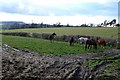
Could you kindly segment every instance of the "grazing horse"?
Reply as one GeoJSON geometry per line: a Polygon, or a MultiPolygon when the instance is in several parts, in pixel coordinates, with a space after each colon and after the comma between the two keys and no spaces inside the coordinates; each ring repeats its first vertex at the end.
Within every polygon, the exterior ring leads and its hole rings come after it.
{"type": "Polygon", "coordinates": [[[70,45],[71,47],[73,42],[74,44],[74,37],[71,37],[70,41],[70,45]]]}
{"type": "Polygon", "coordinates": [[[56,33],[54,33],[50,35],[49,38],[49,39],[51,43],[54,42],[54,39],[56,35],[56,33]]]}
{"type": "Polygon", "coordinates": [[[97,44],[101,47],[107,46],[106,45],[106,40],[103,38],[99,38],[101,37],[97,38],[97,44]]]}
{"type": "Polygon", "coordinates": [[[97,41],[94,39],[88,39],[86,42],[85,46],[85,50],[88,49],[90,49],[92,47],[97,50],[97,41]]]}
{"type": "Polygon", "coordinates": [[[78,40],[79,43],[84,44],[85,44],[88,39],[89,38],[82,37],[81,36],[78,40]]]}

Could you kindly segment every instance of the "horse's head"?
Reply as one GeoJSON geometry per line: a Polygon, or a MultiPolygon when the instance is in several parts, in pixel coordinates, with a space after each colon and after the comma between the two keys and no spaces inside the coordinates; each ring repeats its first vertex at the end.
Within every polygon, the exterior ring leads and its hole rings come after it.
{"type": "Polygon", "coordinates": [[[52,35],[56,36],[56,35],[55,31],[52,35]]]}

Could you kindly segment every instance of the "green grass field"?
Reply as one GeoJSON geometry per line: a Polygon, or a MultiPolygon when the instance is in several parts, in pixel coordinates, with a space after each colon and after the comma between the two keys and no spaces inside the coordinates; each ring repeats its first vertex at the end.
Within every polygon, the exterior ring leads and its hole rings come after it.
{"type": "Polygon", "coordinates": [[[65,28],[39,28],[25,29],[20,29],[8,30],[4,30],[1,32],[21,32],[36,33],[51,33],[56,32],[57,35],[82,35],[95,36],[99,36],[109,38],[117,39],[118,37],[118,28],[116,27],[106,27],[98,28],[100,27],[94,28],[87,28],[83,27],[79,28],[69,28],[63,27],[65,28]]]}
{"type": "MultiPolygon", "coordinates": [[[[10,36],[4,36],[3,34],[2,39],[3,43],[7,44],[15,48],[22,49],[20,50],[25,50],[27,49],[35,51],[39,53],[46,54],[53,54],[57,55],[61,54],[59,55],[64,54],[79,54],[87,52],[96,52],[96,50],[93,49],[85,51],[84,46],[79,44],[74,44],[74,46],[70,46],[68,42],[64,42],[56,41],[54,43],[50,43],[50,42],[49,40],[34,38],[26,37],[10,36]]],[[[101,51],[105,49],[99,49],[98,51],[101,51]]],[[[107,49],[111,47],[109,47],[104,48],[107,49]]]]}
{"type": "MultiPolygon", "coordinates": [[[[67,42],[63,42],[55,41],[55,43],[50,43],[50,41],[42,39],[33,38],[27,37],[9,36],[2,36],[2,39],[3,43],[9,44],[10,46],[20,49],[28,49],[39,52],[39,53],[56,54],[69,54],[84,53],[86,52],[82,44],[81,46],[78,44],[73,45],[75,46],[69,46],[69,43],[67,42]]],[[[109,28],[111,27],[99,28],[85,28],[81,27],[83,28],[38,28],[26,29],[22,29],[6,30],[1,31],[4,32],[19,32],[36,33],[51,33],[56,32],[57,35],[85,35],[96,36],[100,36],[109,38],[113,38],[115,39],[117,38],[118,28],[113,27],[109,28]]],[[[89,50],[91,51],[86,51],[89,52],[95,52],[95,50],[89,50]]],[[[99,50],[101,51],[100,48],[99,50]]]]}

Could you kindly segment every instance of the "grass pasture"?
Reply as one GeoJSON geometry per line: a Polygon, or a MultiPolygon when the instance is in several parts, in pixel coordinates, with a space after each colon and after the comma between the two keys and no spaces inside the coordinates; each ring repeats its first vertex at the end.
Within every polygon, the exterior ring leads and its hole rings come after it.
{"type": "Polygon", "coordinates": [[[99,28],[101,27],[97,27],[93,28],[95,27],[91,28],[86,27],[76,28],[71,28],[73,27],[69,28],[66,27],[62,28],[38,28],[24,29],[20,29],[8,30],[4,30],[1,32],[20,32],[35,33],[41,33],[39,34],[46,33],[51,33],[56,32],[56,33],[58,36],[63,35],[80,35],[95,36],[99,36],[109,38],[117,39],[118,37],[118,27],[103,27],[99,28]]]}
{"type": "MultiPolygon", "coordinates": [[[[68,42],[64,42],[56,41],[54,43],[50,43],[50,41],[48,40],[35,38],[25,37],[11,36],[7,36],[3,35],[2,38],[3,43],[10,45],[12,47],[17,48],[22,50],[26,50],[27,49],[35,51],[40,53],[47,54],[53,54],[57,55],[61,54],[59,55],[66,54],[78,54],[88,52],[94,52],[97,51],[93,49],[85,51],[84,46],[79,44],[74,44],[74,46],[70,46],[68,42]]],[[[99,51],[101,51],[104,49],[99,49],[99,51]]],[[[104,48],[106,49],[110,48],[108,47],[104,48]]]]}
{"type": "MultiPolygon", "coordinates": [[[[9,36],[4,36],[3,34],[2,39],[3,43],[9,44],[10,46],[20,49],[28,49],[39,52],[39,53],[56,54],[73,54],[84,53],[86,52],[83,45],[80,46],[79,44],[75,44],[74,46],[69,46],[69,44],[70,43],[66,42],[55,41],[55,43],[50,43],[50,41],[42,39],[33,38],[27,37],[9,36]]],[[[82,28],[84,27],[78,28],[68,28],[64,27],[66,28],[39,28],[23,29],[19,29],[9,30],[5,30],[1,31],[4,33],[5,32],[19,32],[36,33],[41,33],[39,34],[46,33],[51,33],[56,32],[56,33],[58,36],[63,35],[85,35],[96,36],[100,36],[109,38],[113,38],[115,39],[119,36],[117,35],[118,31],[118,28],[116,27],[113,28],[113,27],[96,28],[82,28]]],[[[89,52],[95,52],[95,50],[88,50],[90,51],[86,51],[89,52]]],[[[99,51],[102,51],[100,48],[99,51]]],[[[109,48],[111,47],[106,47],[109,48]]]]}

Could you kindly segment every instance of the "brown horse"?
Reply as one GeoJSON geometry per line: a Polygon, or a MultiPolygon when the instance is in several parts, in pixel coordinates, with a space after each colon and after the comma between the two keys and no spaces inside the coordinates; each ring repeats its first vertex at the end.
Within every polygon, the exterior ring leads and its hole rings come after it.
{"type": "Polygon", "coordinates": [[[97,37],[97,44],[101,47],[107,46],[106,45],[106,40],[103,38],[99,37],[98,39],[97,37]]]}
{"type": "Polygon", "coordinates": [[[56,35],[56,33],[54,33],[50,35],[49,38],[49,39],[51,43],[54,42],[54,39],[56,35]]]}
{"type": "Polygon", "coordinates": [[[97,41],[96,40],[92,38],[92,39],[89,38],[86,42],[85,46],[85,50],[88,49],[92,48],[92,47],[97,50],[97,41]]]}

